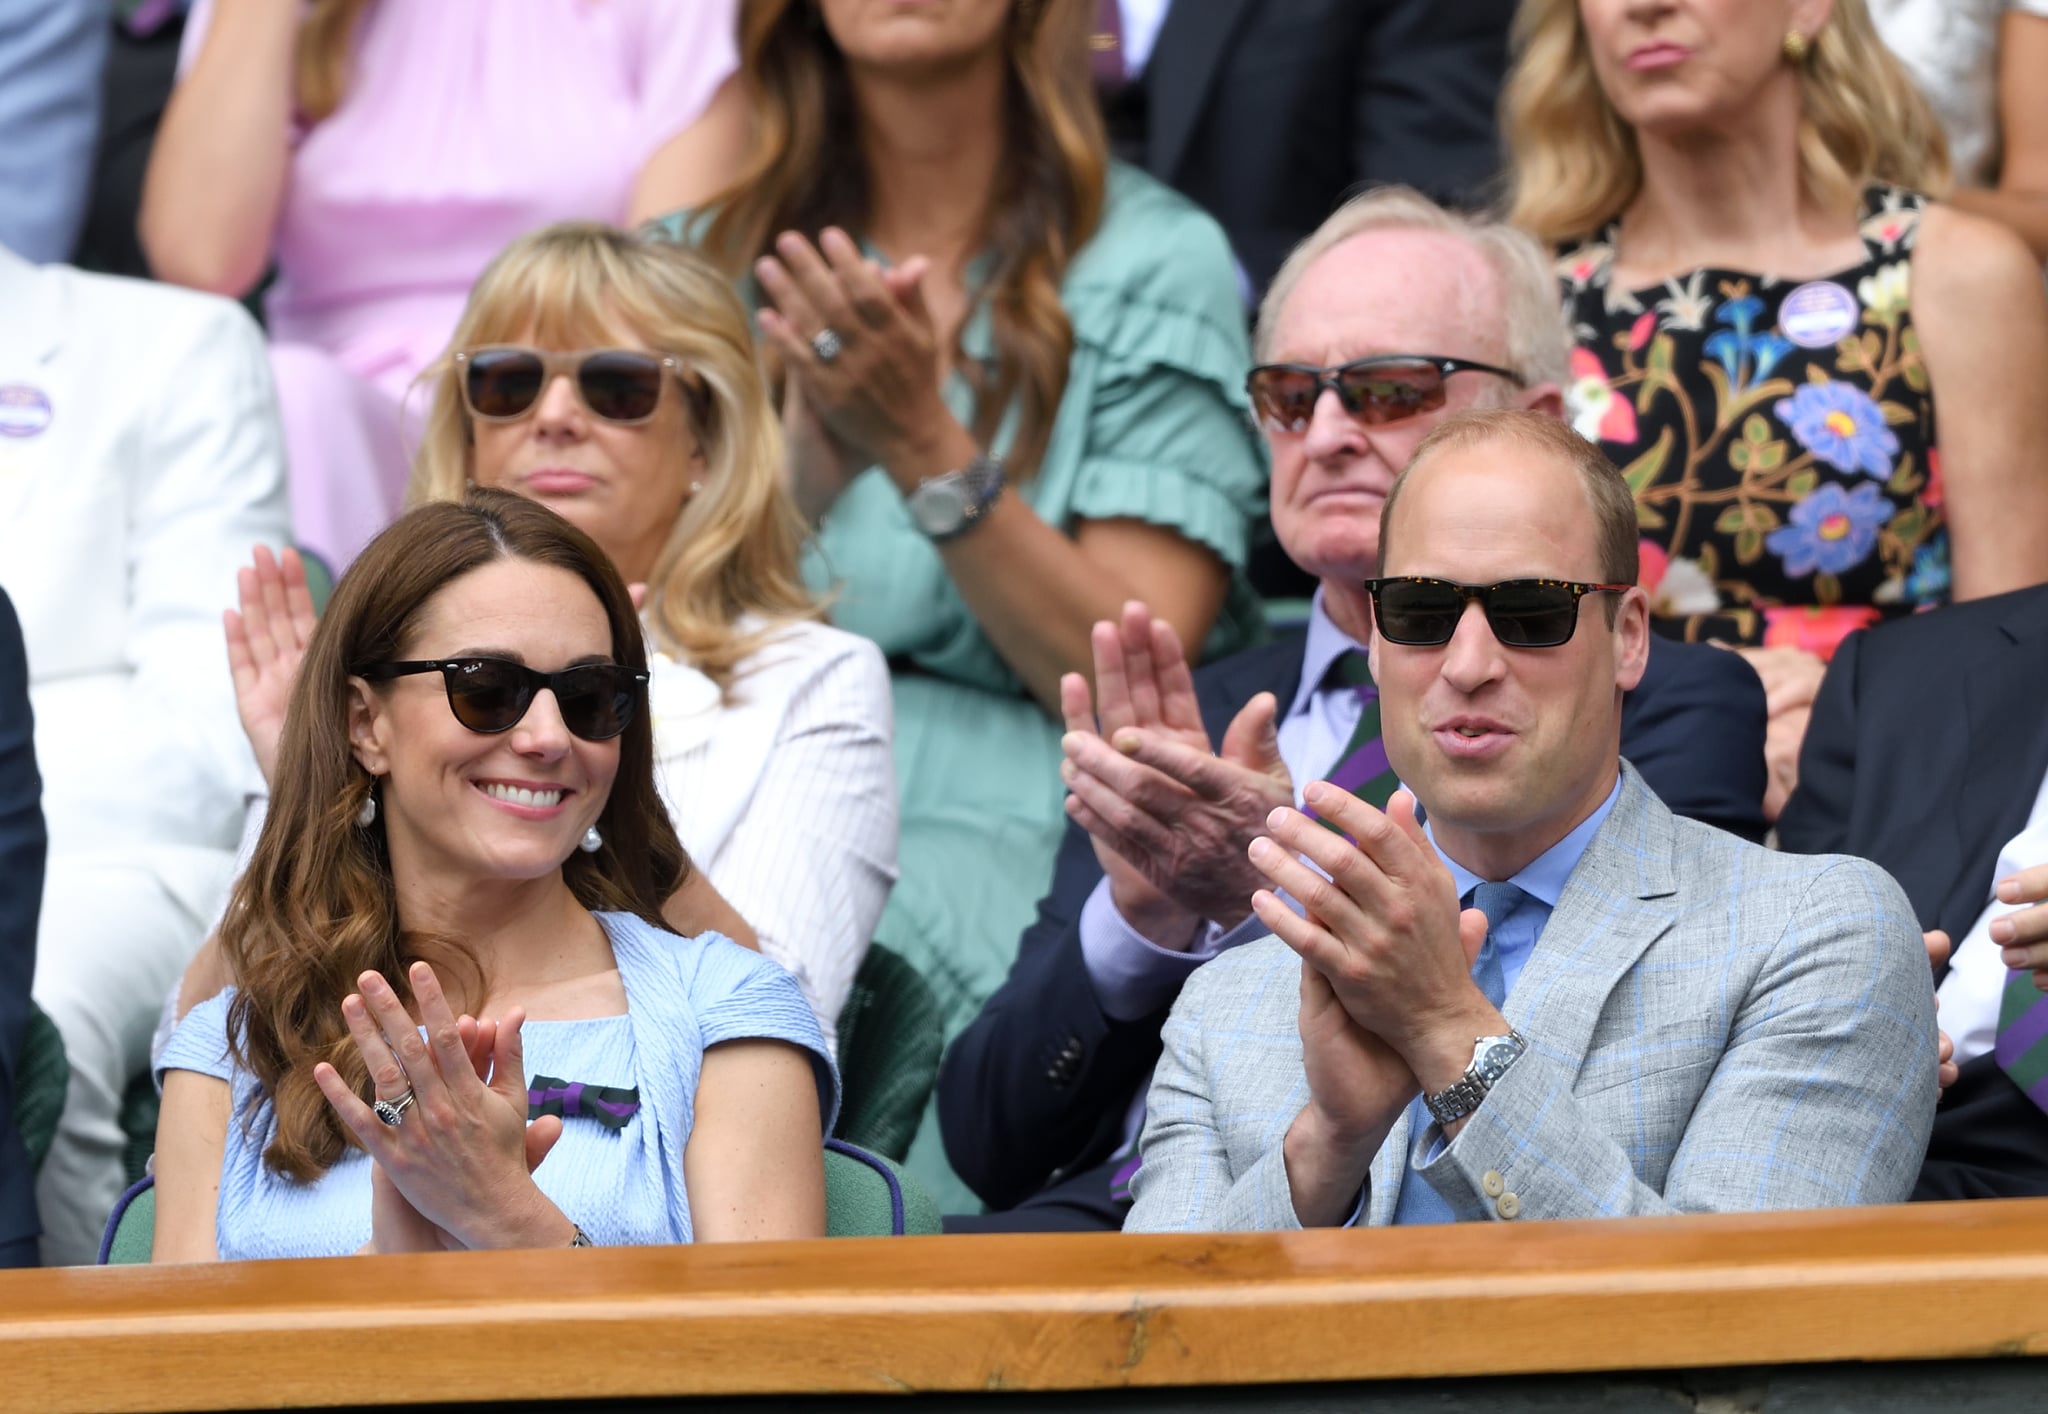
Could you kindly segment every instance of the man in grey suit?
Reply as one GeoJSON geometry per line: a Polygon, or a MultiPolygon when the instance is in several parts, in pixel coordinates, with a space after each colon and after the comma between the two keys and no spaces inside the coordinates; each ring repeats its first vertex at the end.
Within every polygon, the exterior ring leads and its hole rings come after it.
{"type": "Polygon", "coordinates": [[[1877,866],[1848,858],[1783,856],[1669,813],[1618,755],[1621,698],[1643,673],[1649,634],[1632,495],[1611,462],[1562,423],[1520,410],[1454,416],[1425,440],[1385,501],[1370,653],[1386,757],[1403,784],[1383,814],[1338,785],[1309,785],[1303,812],[1279,807],[1249,852],[1270,884],[1251,903],[1273,935],[1198,970],[1175,1003],[1152,1087],[1128,1231],[1221,1230],[1789,1208],[1897,1201],[1908,1195],[1927,1143],[1937,1092],[1936,1029],[1920,932],[1901,888],[1877,866]]]}

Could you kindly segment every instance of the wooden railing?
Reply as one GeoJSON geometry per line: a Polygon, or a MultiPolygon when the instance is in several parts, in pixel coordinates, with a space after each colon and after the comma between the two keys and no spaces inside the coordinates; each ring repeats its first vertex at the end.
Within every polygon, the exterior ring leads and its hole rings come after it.
{"type": "Polygon", "coordinates": [[[2048,1200],[1790,1214],[1247,1236],[1045,1236],[897,1239],[0,1273],[0,1407],[56,1410],[222,1409],[708,1394],[1206,1386],[1566,1371],[1663,1370],[1836,1361],[1896,1361],[2048,1354],[2048,1200]]]}

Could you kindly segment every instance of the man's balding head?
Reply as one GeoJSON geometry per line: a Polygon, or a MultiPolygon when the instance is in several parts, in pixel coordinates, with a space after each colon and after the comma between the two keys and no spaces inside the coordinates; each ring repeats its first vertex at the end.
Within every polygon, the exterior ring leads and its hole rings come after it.
{"type": "Polygon", "coordinates": [[[1436,422],[1461,410],[1522,406],[1558,415],[1568,350],[1551,264],[1531,239],[1507,227],[1451,214],[1410,190],[1389,188],[1363,194],[1344,205],[1283,264],[1261,309],[1258,341],[1260,361],[1329,368],[1376,355],[1402,354],[1461,359],[1511,369],[1521,383],[1484,372],[1456,372],[1444,384],[1444,407],[1393,422],[1370,424],[1345,412],[1334,393],[1324,392],[1305,427],[1264,427],[1272,457],[1271,515],[1281,544],[1295,564],[1328,583],[1353,584],[1377,572],[1380,510],[1395,476],[1436,422]]]}

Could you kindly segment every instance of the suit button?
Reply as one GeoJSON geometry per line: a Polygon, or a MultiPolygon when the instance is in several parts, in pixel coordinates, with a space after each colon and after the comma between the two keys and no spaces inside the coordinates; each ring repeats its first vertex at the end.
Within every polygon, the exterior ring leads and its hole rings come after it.
{"type": "Polygon", "coordinates": [[[1514,1220],[1521,1212],[1521,1204],[1518,1195],[1512,1192],[1506,1192],[1499,1196],[1495,1204],[1498,1215],[1505,1220],[1514,1220]]]}
{"type": "Polygon", "coordinates": [[[1489,1170],[1482,1177],[1482,1188],[1487,1197],[1499,1198],[1505,1190],[1504,1180],[1498,1171],[1489,1170]]]}

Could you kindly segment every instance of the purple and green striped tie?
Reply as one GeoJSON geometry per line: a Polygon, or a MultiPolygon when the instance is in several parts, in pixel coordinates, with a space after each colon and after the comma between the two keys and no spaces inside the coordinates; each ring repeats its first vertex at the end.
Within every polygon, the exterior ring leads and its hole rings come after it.
{"type": "Polygon", "coordinates": [[[1994,1049],[1997,1062],[2036,1106],[2048,1111],[2048,997],[2035,986],[2031,970],[2009,970],[2004,991],[1994,1049]]]}
{"type": "Polygon", "coordinates": [[[1366,652],[1351,649],[1335,660],[1324,680],[1325,687],[1344,686],[1355,693],[1362,709],[1357,726],[1335,762],[1322,778],[1382,810],[1400,783],[1388,760],[1382,739],[1378,693],[1371,676],[1366,652]]]}

